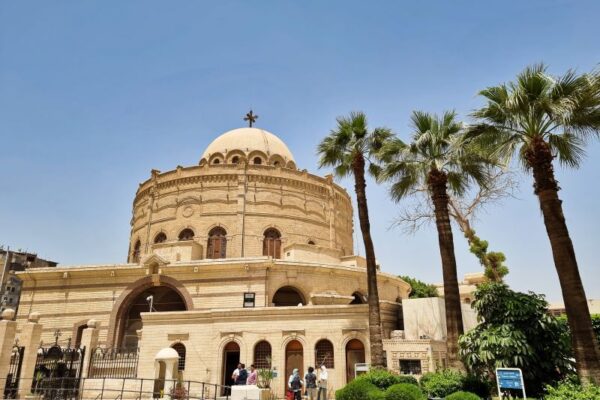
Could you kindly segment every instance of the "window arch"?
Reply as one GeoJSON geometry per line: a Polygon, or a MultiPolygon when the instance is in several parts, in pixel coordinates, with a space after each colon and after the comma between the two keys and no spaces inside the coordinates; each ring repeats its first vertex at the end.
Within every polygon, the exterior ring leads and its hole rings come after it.
{"type": "Polygon", "coordinates": [[[310,239],[307,243],[307,244],[312,245],[316,245],[315,241],[311,240],[310,239]]]}
{"type": "Polygon", "coordinates": [[[264,340],[262,340],[255,345],[254,352],[254,359],[253,363],[257,369],[271,369],[271,361],[272,349],[270,343],[264,340]]]}
{"type": "Polygon", "coordinates": [[[214,166],[215,165],[220,164],[220,160],[219,158],[215,158],[213,161],[214,166]]]}
{"type": "Polygon", "coordinates": [[[208,239],[207,248],[207,259],[213,259],[226,258],[226,247],[227,241],[226,237],[227,233],[222,227],[216,227],[210,230],[208,239]]]}
{"type": "Polygon", "coordinates": [[[319,367],[324,364],[327,368],[334,369],[334,349],[333,345],[330,341],[326,339],[322,339],[317,342],[315,346],[315,365],[319,367]]]}
{"type": "Polygon", "coordinates": [[[195,234],[193,230],[189,228],[185,228],[187,229],[184,229],[180,232],[178,237],[179,241],[184,241],[191,240],[194,238],[195,234]]]}
{"type": "Polygon", "coordinates": [[[135,242],[134,248],[132,254],[132,261],[135,263],[139,263],[140,259],[141,251],[141,243],[139,239],[135,242]]]}
{"type": "Polygon", "coordinates": [[[154,241],[155,244],[159,243],[163,243],[166,242],[167,238],[166,234],[164,232],[160,232],[155,236],[154,241]]]}
{"type": "Polygon", "coordinates": [[[277,307],[282,306],[291,306],[306,305],[306,303],[303,296],[299,290],[291,286],[284,286],[276,291],[273,297],[272,303],[277,307]]]}
{"type": "Polygon", "coordinates": [[[239,156],[234,156],[231,161],[232,161],[233,164],[238,164],[239,162],[239,156]]]}
{"type": "Polygon", "coordinates": [[[176,350],[179,356],[178,363],[178,371],[184,371],[185,369],[186,353],[186,346],[179,342],[174,344],[171,347],[175,350],[176,350]]]}
{"type": "Polygon", "coordinates": [[[270,256],[277,259],[281,258],[281,235],[279,231],[273,228],[269,228],[264,232],[263,247],[263,256],[270,256]]]}
{"type": "Polygon", "coordinates": [[[253,158],[253,164],[257,165],[261,165],[262,163],[262,158],[257,156],[253,158]]]}

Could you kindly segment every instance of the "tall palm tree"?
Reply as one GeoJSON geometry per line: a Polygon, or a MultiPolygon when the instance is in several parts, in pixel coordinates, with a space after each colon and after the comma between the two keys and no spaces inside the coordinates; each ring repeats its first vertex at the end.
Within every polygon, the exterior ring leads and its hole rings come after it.
{"type": "Polygon", "coordinates": [[[572,341],[578,372],[582,380],[600,382],[600,358],[592,326],[586,297],[579,272],[574,249],[567,227],[558,193],[559,187],[554,174],[554,159],[564,166],[578,168],[584,154],[584,147],[586,139],[600,134],[600,72],[578,75],[569,69],[562,77],[554,77],[548,74],[545,66],[541,64],[529,67],[519,74],[514,82],[486,88],[479,93],[486,100],[486,105],[473,113],[479,123],[471,128],[473,135],[478,136],[482,144],[494,150],[498,155],[517,158],[526,172],[532,174],[534,179],[534,192],[538,197],[560,282],[567,315],[572,334],[572,341]]]}
{"type": "Polygon", "coordinates": [[[320,156],[319,167],[333,167],[337,177],[344,177],[350,175],[354,177],[359,219],[366,254],[367,270],[369,317],[369,329],[371,352],[371,367],[383,367],[385,363],[383,351],[382,333],[377,278],[377,270],[374,246],[371,236],[366,191],[365,169],[368,163],[368,171],[374,171],[375,167],[370,161],[373,154],[380,149],[382,144],[392,136],[391,131],[385,128],[376,128],[369,131],[366,115],[361,112],[353,112],[347,117],[337,117],[337,126],[318,146],[318,152],[320,156]]]}
{"type": "Polygon", "coordinates": [[[455,112],[447,112],[441,117],[424,112],[414,111],[411,118],[413,131],[412,143],[408,144],[397,138],[389,140],[378,153],[384,165],[378,179],[391,182],[390,193],[395,202],[413,194],[416,189],[426,186],[434,209],[443,272],[449,365],[455,368],[463,368],[458,355],[458,340],[463,331],[463,326],[452,230],[449,213],[449,191],[458,195],[463,194],[471,182],[485,184],[489,163],[464,141],[463,126],[457,121],[455,112]]]}

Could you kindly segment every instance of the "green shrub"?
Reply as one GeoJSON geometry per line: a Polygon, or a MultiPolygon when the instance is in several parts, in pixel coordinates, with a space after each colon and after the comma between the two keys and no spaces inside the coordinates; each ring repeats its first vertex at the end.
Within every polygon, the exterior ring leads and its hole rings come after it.
{"type": "Polygon", "coordinates": [[[592,385],[583,385],[585,386],[570,382],[565,382],[560,384],[556,388],[549,386],[545,387],[548,394],[543,398],[546,400],[600,400],[600,386],[592,385]]]}
{"type": "Polygon", "coordinates": [[[405,383],[400,383],[389,387],[385,393],[385,400],[426,400],[426,396],[422,392],[419,387],[413,384],[405,383]]]}
{"type": "Polygon", "coordinates": [[[340,390],[336,391],[335,396],[336,400],[377,400],[384,399],[377,393],[381,393],[376,386],[369,382],[365,380],[355,379],[340,390]]]}
{"type": "Polygon", "coordinates": [[[489,380],[485,380],[481,379],[474,375],[468,374],[463,380],[462,391],[473,393],[477,395],[482,398],[488,398],[493,386],[489,380]]]}
{"type": "Polygon", "coordinates": [[[473,393],[463,391],[459,391],[452,394],[446,397],[446,400],[480,400],[479,396],[473,393]]]}
{"type": "Polygon", "coordinates": [[[367,373],[359,376],[356,380],[361,380],[366,381],[374,385],[380,389],[385,390],[389,387],[396,384],[403,383],[408,383],[413,384],[418,386],[418,382],[413,376],[405,375],[399,375],[382,368],[376,368],[371,370],[367,373]]]}
{"type": "Polygon", "coordinates": [[[420,382],[422,389],[431,397],[444,397],[461,390],[463,385],[464,375],[457,371],[452,370],[444,370],[434,373],[427,373],[423,375],[420,382]]]}

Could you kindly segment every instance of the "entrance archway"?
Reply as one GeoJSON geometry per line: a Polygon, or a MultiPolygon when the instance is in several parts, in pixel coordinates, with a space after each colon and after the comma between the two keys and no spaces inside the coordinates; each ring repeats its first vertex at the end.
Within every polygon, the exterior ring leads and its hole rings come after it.
{"type": "Polygon", "coordinates": [[[285,352],[285,370],[286,374],[283,380],[286,388],[287,388],[288,378],[292,373],[293,369],[297,368],[299,370],[299,374],[302,379],[304,377],[303,364],[303,347],[301,343],[297,340],[292,340],[287,344],[285,352]]]}
{"type": "Polygon", "coordinates": [[[138,348],[138,339],[137,330],[142,328],[141,312],[150,312],[150,308],[152,305],[152,312],[176,311],[186,311],[186,303],[180,294],[175,290],[167,286],[148,287],[132,299],[122,317],[120,325],[120,338],[118,342],[122,348],[133,349],[138,348]]]}
{"type": "MultiPolygon", "coordinates": [[[[232,378],[233,373],[240,361],[240,349],[239,345],[235,341],[231,341],[224,347],[223,352],[223,367],[222,384],[225,386],[231,386],[235,384],[232,378]]],[[[230,393],[223,393],[223,395],[227,395],[230,393]]]]}
{"type": "Polygon", "coordinates": [[[303,296],[299,290],[291,286],[284,286],[276,291],[273,297],[272,302],[276,307],[283,306],[298,306],[299,304],[306,305],[306,301],[305,301],[303,296]]]}
{"type": "Polygon", "coordinates": [[[365,349],[364,345],[360,340],[356,339],[351,339],[346,345],[346,382],[348,383],[352,381],[355,377],[355,364],[361,363],[365,363],[365,349]]]}

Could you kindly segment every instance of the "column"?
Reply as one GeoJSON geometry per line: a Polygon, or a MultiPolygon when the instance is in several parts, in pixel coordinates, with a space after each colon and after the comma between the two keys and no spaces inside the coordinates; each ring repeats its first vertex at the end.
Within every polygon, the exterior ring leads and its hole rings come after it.
{"type": "Polygon", "coordinates": [[[24,398],[26,396],[31,394],[31,387],[34,375],[35,367],[37,358],[37,354],[41,338],[42,328],[42,324],[38,323],[40,316],[38,312],[33,312],[28,316],[28,321],[22,328],[20,336],[20,344],[25,347],[21,371],[21,376],[19,382],[19,398],[24,398]]]}
{"type": "Polygon", "coordinates": [[[13,320],[16,312],[12,309],[7,309],[2,312],[2,319],[0,322],[0,393],[3,393],[5,385],[5,379],[9,371],[11,355],[14,344],[17,324],[13,320]]]}
{"type": "Polygon", "coordinates": [[[97,328],[98,323],[95,319],[90,319],[87,323],[87,328],[83,330],[80,347],[83,348],[85,347],[85,352],[82,367],[81,374],[81,378],[87,378],[91,358],[98,344],[99,331],[97,328]]]}

